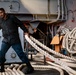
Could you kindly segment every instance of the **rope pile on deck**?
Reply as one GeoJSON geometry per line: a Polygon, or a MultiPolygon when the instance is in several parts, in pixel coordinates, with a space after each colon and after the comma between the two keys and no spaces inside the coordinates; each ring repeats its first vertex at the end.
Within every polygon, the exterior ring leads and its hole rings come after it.
{"type": "MultiPolygon", "coordinates": [[[[31,45],[42,54],[51,59],[55,62],[55,64],[57,64],[60,68],[64,69],[66,72],[70,73],[70,75],[76,75],[76,71],[69,67],[69,65],[67,64],[67,62],[65,62],[57,58],[56,58],[48,53],[47,50],[53,53],[53,54],[54,52],[53,52],[54,50],[51,50],[47,47],[46,49],[45,48],[46,46],[44,46],[38,43],[38,41],[34,38],[31,37],[30,39],[27,35],[25,35],[26,40],[30,43],[30,45],[31,45]],[[40,46],[45,49],[45,50],[41,49],[39,46],[40,46]],[[38,46],[38,45],[40,45],[38,46]],[[36,41],[37,41],[37,42],[36,41]],[[46,51],[45,50],[46,50],[46,51]]],[[[67,58],[73,61],[76,61],[76,59],[61,54],[63,54],[57,53],[55,52],[55,54],[56,54],[60,56],[61,55],[61,57],[64,57],[67,58]],[[73,60],[72,59],[73,59],[73,60]]],[[[76,65],[72,63],[73,65],[76,65]]],[[[72,65],[71,66],[72,66],[72,65]]]]}

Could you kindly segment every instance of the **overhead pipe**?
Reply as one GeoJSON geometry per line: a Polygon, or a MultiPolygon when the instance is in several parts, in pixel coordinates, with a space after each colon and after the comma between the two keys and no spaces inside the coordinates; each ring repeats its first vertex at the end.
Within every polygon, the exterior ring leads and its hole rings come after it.
{"type": "Polygon", "coordinates": [[[48,19],[50,15],[50,0],[48,0],[48,19]]]}
{"type": "MultiPolygon", "coordinates": [[[[59,20],[67,20],[65,19],[64,19],[64,15],[65,17],[64,12],[65,8],[67,11],[66,6],[64,9],[64,5],[65,1],[63,0],[59,0],[57,1],[58,3],[57,2],[58,6],[57,4],[58,11],[57,18],[55,19],[50,19],[50,0],[48,0],[48,6],[47,4],[48,8],[48,12],[47,17],[46,19],[39,19],[38,20],[37,15],[33,15],[33,20],[35,21],[41,21],[39,20],[44,21],[48,23],[46,24],[49,24],[54,23],[58,21],[59,20]],[[60,19],[60,15],[62,18],[60,19]],[[35,20],[34,19],[35,16],[35,20]],[[61,9],[62,9],[62,10],[61,11],[61,9]],[[49,22],[47,22],[47,21],[48,21],[49,22]]],[[[67,13],[67,12],[66,11],[66,13],[67,13]]]]}
{"type": "Polygon", "coordinates": [[[68,19],[67,15],[68,15],[67,11],[66,0],[64,0],[64,4],[66,16],[65,20],[66,19],[67,20],[68,19]]]}
{"type": "Polygon", "coordinates": [[[62,20],[67,20],[67,9],[65,0],[61,0],[62,6],[62,20]]]}
{"type": "Polygon", "coordinates": [[[58,4],[59,6],[58,6],[58,16],[57,19],[54,20],[54,21],[50,21],[50,22],[48,22],[48,24],[54,23],[57,22],[59,20],[63,21],[64,20],[64,21],[67,20],[67,7],[66,7],[66,3],[65,0],[58,0],[58,4]],[[61,7],[60,7],[60,3],[61,3],[61,7]],[[61,15],[61,18],[60,18],[61,15]],[[65,4],[65,5],[64,5],[65,4]],[[62,10],[61,9],[62,9],[62,10]],[[61,10],[61,11],[60,11],[61,10]]]}
{"type": "Polygon", "coordinates": [[[62,8],[61,6],[62,10],[62,18],[61,18],[63,21],[64,17],[64,6],[63,8],[64,4],[63,5],[64,1],[62,0],[61,0],[61,4],[62,8]]]}
{"type": "Polygon", "coordinates": [[[49,22],[46,24],[50,24],[58,21],[60,17],[60,0],[58,0],[58,14],[57,19],[53,20],[55,21],[49,22]]]}

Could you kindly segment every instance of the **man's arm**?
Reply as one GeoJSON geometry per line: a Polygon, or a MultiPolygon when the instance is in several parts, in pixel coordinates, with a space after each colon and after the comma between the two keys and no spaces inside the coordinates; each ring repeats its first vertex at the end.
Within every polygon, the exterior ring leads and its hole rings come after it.
{"type": "Polygon", "coordinates": [[[20,20],[14,16],[13,15],[13,19],[16,24],[26,33],[28,33],[28,30],[20,20]]]}

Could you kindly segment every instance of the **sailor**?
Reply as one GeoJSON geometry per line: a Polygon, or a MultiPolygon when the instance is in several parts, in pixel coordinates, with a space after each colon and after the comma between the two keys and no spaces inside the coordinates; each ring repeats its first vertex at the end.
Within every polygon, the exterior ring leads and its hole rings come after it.
{"type": "MultiPolygon", "coordinates": [[[[33,72],[34,70],[34,69],[31,65],[27,57],[23,51],[20,40],[18,31],[18,27],[19,27],[24,31],[25,35],[28,35],[28,30],[27,29],[19,19],[13,15],[6,14],[5,10],[3,9],[5,8],[0,8],[0,29],[2,29],[3,39],[0,52],[0,63],[4,63],[6,59],[5,60],[5,55],[9,48],[12,46],[12,47],[15,51],[19,57],[22,61],[24,63],[26,63],[26,67],[27,66],[25,70],[25,74],[28,74],[33,72]]],[[[4,70],[3,71],[4,73],[4,70]]]]}

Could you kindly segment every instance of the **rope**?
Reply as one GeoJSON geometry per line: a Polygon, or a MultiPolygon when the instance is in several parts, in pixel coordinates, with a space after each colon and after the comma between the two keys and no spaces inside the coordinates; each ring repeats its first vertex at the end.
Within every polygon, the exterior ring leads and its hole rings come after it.
{"type": "Polygon", "coordinates": [[[75,61],[76,61],[76,59],[71,57],[66,56],[55,51],[49,48],[45,45],[40,42],[31,36],[30,35],[30,39],[36,43],[41,47],[44,49],[48,50],[47,51],[52,53],[60,57],[61,57],[75,61]]]}
{"type": "Polygon", "coordinates": [[[72,54],[76,53],[76,27],[71,31],[67,32],[64,37],[63,40],[62,44],[63,48],[66,48],[68,52],[72,54]]]}
{"type": "Polygon", "coordinates": [[[70,71],[68,72],[74,75],[76,75],[76,71],[66,65],[66,63],[61,61],[58,59],[52,56],[48,53],[37,46],[27,35],[25,35],[25,39],[30,43],[31,46],[32,44],[32,48],[33,47],[37,50],[42,54],[51,59],[54,61],[56,61],[54,62],[60,65],[60,68],[61,66],[64,70],[68,71],[70,71]]]}

